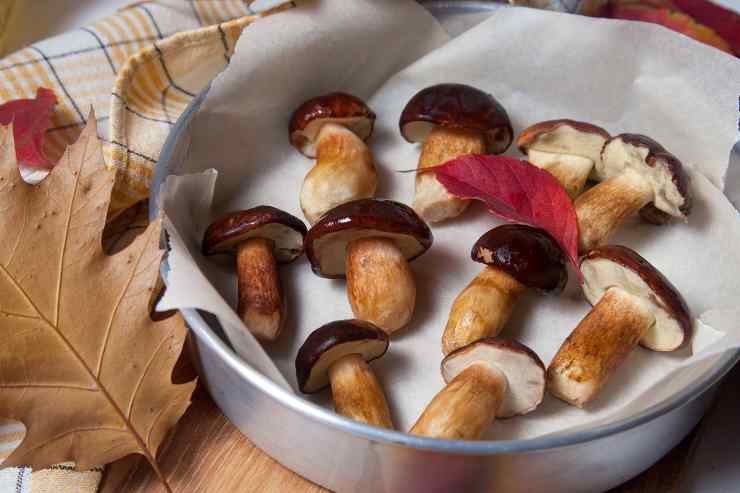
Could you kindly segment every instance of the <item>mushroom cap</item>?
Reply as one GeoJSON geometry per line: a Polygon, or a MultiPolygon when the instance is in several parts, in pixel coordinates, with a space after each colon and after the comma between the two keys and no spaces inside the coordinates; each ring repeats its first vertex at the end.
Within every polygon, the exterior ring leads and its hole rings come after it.
{"type": "Polygon", "coordinates": [[[202,245],[202,254],[209,255],[234,252],[240,242],[253,238],[261,238],[274,240],[274,254],[277,262],[284,263],[291,262],[303,253],[303,240],[307,232],[307,228],[301,220],[290,214],[274,207],[265,205],[246,210],[232,212],[221,217],[212,223],[205,232],[202,245]]]}
{"type": "Polygon", "coordinates": [[[445,357],[441,364],[441,369],[444,380],[448,383],[471,364],[483,363],[497,369],[503,373],[507,379],[508,385],[506,395],[495,416],[503,418],[526,414],[539,406],[543,399],[545,387],[545,365],[534,351],[515,340],[500,338],[484,338],[454,351],[445,357]]]}
{"type": "Polygon", "coordinates": [[[491,229],[477,240],[471,251],[471,258],[475,261],[503,270],[525,286],[545,292],[558,293],[564,288],[568,278],[566,261],[561,249],[552,237],[542,229],[520,224],[508,224],[491,229]]]}
{"type": "Polygon", "coordinates": [[[531,149],[551,153],[573,155],[590,159],[595,162],[599,160],[605,143],[611,136],[605,129],[589,123],[567,119],[557,119],[537,123],[523,130],[517,139],[516,144],[520,151],[525,154],[531,149]]]}
{"type": "Polygon", "coordinates": [[[371,323],[355,319],[348,319],[327,323],[310,334],[299,350],[295,360],[296,376],[299,388],[304,393],[317,393],[329,385],[329,369],[333,363],[345,356],[352,354],[359,354],[368,362],[378,358],[384,355],[389,345],[388,335],[383,331],[371,323]]]}
{"type": "Polygon", "coordinates": [[[345,252],[348,244],[354,240],[367,237],[386,238],[392,239],[409,262],[422,254],[432,245],[433,235],[427,224],[418,216],[414,210],[404,204],[390,200],[368,199],[361,199],[340,205],[329,211],[309,230],[304,242],[306,253],[314,272],[321,277],[332,278],[344,278],[346,274],[345,252]]]}
{"type": "Polygon", "coordinates": [[[334,123],[342,125],[353,131],[361,140],[367,140],[372,134],[376,117],[375,113],[358,97],[343,92],[335,92],[308,100],[296,109],[291,118],[289,129],[289,138],[292,145],[301,153],[312,158],[316,156],[315,143],[322,125],[326,123],[334,123]]]}
{"type": "Polygon", "coordinates": [[[692,197],[689,186],[689,178],[680,160],[652,138],[639,134],[620,134],[609,139],[603,147],[601,159],[595,166],[596,177],[601,181],[624,172],[629,169],[636,171],[651,184],[654,194],[654,201],[641,209],[641,216],[647,221],[661,225],[669,220],[670,216],[683,218],[689,215],[692,207],[692,197]]]}
{"type": "Polygon", "coordinates": [[[582,257],[581,267],[584,277],[583,291],[589,302],[593,305],[599,301],[607,289],[615,286],[643,299],[651,309],[655,317],[655,323],[642,338],[641,345],[656,351],[673,351],[688,343],[692,333],[692,318],[688,307],[684,299],[672,283],[655,267],[633,250],[623,246],[612,245],[599,247],[591,250],[582,257]]]}
{"type": "Polygon", "coordinates": [[[406,140],[413,143],[424,142],[432,129],[438,126],[479,131],[484,134],[489,152],[499,155],[508,148],[513,138],[513,132],[507,112],[501,104],[491,95],[468,85],[447,83],[426,87],[411,98],[402,112],[399,123],[401,133],[406,140]]]}

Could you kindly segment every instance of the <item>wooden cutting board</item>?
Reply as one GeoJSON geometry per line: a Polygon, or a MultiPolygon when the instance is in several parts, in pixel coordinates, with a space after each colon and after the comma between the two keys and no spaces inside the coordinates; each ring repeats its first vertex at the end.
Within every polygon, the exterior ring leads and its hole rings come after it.
{"type": "MultiPolygon", "coordinates": [[[[201,493],[273,492],[317,493],[327,491],[304,479],[280,465],[249,442],[221,413],[204,390],[200,389],[195,394],[193,404],[180,421],[174,434],[163,447],[159,459],[161,468],[174,492],[201,493]]],[[[701,423],[690,435],[665,457],[646,472],[609,493],[679,493],[682,474],[690,460],[701,430],[701,423]]],[[[155,476],[146,462],[137,458],[126,458],[108,467],[100,493],[166,493],[165,489],[155,476]]]]}

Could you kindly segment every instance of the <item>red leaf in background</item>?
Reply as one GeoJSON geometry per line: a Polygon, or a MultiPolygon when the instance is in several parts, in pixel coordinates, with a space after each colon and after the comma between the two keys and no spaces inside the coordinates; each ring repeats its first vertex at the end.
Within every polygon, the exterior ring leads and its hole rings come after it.
{"type": "Polygon", "coordinates": [[[53,165],[43,152],[44,134],[51,124],[50,119],[51,111],[57,100],[53,92],[45,88],[37,88],[36,99],[21,99],[10,101],[0,106],[0,125],[8,125],[12,123],[16,154],[18,164],[35,167],[49,167],[53,165]]]}
{"type": "Polygon", "coordinates": [[[509,157],[488,155],[468,155],[433,168],[437,178],[445,187],[449,193],[461,198],[476,199],[483,201],[490,212],[508,221],[524,223],[544,229],[558,242],[580,276],[577,245],[578,233],[576,214],[571,200],[566,191],[551,174],[525,161],[509,157]]]}
{"type": "Polygon", "coordinates": [[[709,1],[705,0],[674,0],[676,6],[699,22],[713,29],[729,43],[736,56],[740,56],[740,14],[709,1]]]}

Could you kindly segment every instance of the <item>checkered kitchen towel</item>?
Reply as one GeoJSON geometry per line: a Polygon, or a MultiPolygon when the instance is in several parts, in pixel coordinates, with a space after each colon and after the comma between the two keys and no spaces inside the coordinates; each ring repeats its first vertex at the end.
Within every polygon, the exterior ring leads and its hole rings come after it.
{"type": "MultiPolygon", "coordinates": [[[[148,196],[148,186],[162,145],[172,125],[191,100],[216,75],[227,66],[240,32],[260,15],[266,15],[291,5],[284,0],[152,0],[135,2],[99,22],[31,45],[0,60],[0,104],[9,100],[34,97],[38,86],[52,89],[58,98],[46,144],[47,155],[54,161],[61,156],[66,146],[75,141],[85,124],[90,108],[94,108],[106,149],[107,163],[118,170],[111,206],[112,214],[119,212],[148,196]]],[[[0,470],[0,493],[84,493],[97,491],[103,471],[102,467],[86,472],[74,472],[72,464],[60,464],[45,470],[32,472],[29,468],[11,468],[0,470]]],[[[9,455],[24,437],[23,424],[0,420],[0,461],[9,455]]],[[[0,0],[0,33],[6,28],[12,2],[0,0]]]]}

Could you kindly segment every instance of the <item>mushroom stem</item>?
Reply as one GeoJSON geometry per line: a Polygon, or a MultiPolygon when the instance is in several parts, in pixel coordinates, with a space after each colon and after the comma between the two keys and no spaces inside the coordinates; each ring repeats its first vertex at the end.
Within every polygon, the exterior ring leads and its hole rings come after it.
{"type": "Polygon", "coordinates": [[[379,383],[370,367],[360,354],[351,354],[341,358],[332,364],[329,370],[329,376],[336,413],[372,425],[392,429],[393,427],[387,402],[379,383]]]}
{"type": "MultiPolygon", "coordinates": [[[[418,170],[439,165],[461,156],[471,154],[484,154],[486,150],[486,140],[482,133],[469,130],[439,126],[431,130],[424,144],[418,165],[418,170]]],[[[462,200],[448,193],[444,186],[437,180],[433,172],[417,174],[413,209],[426,220],[432,222],[437,222],[460,215],[468,206],[470,200],[462,200]]]]}
{"type": "Polygon", "coordinates": [[[336,123],[326,123],[321,128],[317,137],[316,150],[317,162],[306,176],[300,194],[301,207],[308,221],[313,224],[327,211],[338,205],[357,199],[372,197],[375,193],[377,182],[376,170],[371,152],[365,142],[349,129],[336,123]]]}
{"type": "Polygon", "coordinates": [[[654,197],[653,189],[647,181],[636,172],[627,170],[600,183],[579,196],[574,202],[579,228],[579,251],[584,252],[603,244],[619,226],[625,218],[637,212],[644,206],[651,202],[654,197]]]}
{"type": "Polygon", "coordinates": [[[276,260],[273,253],[273,240],[258,238],[250,238],[237,246],[238,304],[238,313],[251,333],[261,340],[273,341],[278,337],[282,329],[284,318],[284,305],[276,265],[276,260]]]}
{"type": "Polygon", "coordinates": [[[579,195],[583,189],[588,178],[594,166],[594,161],[588,158],[574,155],[547,152],[530,149],[528,153],[528,161],[538,167],[551,173],[565,189],[571,198],[573,199],[579,195]]]}
{"type": "Polygon", "coordinates": [[[373,323],[389,334],[405,326],[411,319],[414,310],[416,297],[416,288],[413,274],[404,255],[393,240],[380,237],[356,239],[347,244],[346,263],[347,294],[355,317],[373,323]]]}
{"type": "Polygon", "coordinates": [[[583,320],[578,325],[564,342],[547,369],[548,388],[553,395],[573,405],[581,407],[595,396],[606,382],[611,374],[619,367],[649,329],[655,322],[654,316],[644,302],[639,298],[618,287],[611,287],[583,320]]]}
{"type": "Polygon", "coordinates": [[[524,285],[502,270],[494,267],[487,266],[479,273],[457,297],[453,303],[442,340],[443,353],[446,355],[459,348],[486,337],[495,337],[502,329],[509,318],[514,305],[516,301],[525,289],[524,285]]]}
{"type": "Polygon", "coordinates": [[[474,363],[463,370],[438,393],[427,406],[410,431],[413,435],[444,439],[474,440],[479,438],[485,429],[492,424],[504,398],[508,385],[505,375],[499,370],[485,363],[474,363]]]}

